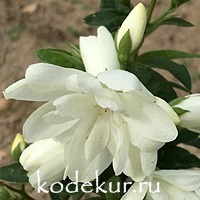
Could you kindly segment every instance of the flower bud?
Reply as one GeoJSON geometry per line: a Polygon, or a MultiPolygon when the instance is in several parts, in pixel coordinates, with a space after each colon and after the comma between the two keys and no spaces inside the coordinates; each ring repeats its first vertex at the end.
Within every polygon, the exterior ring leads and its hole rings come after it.
{"type": "Polygon", "coordinates": [[[156,99],[156,104],[162,108],[162,109],[166,111],[166,112],[170,117],[177,126],[180,122],[179,116],[177,114],[173,109],[167,102],[162,99],[158,97],[156,97],[157,101],[156,99]]]}
{"type": "Polygon", "coordinates": [[[130,53],[134,51],[138,46],[143,38],[144,32],[146,27],[147,19],[147,14],[146,9],[142,3],[139,3],[138,5],[134,7],[134,8],[129,14],[122,24],[117,34],[117,47],[119,50],[119,46],[122,39],[129,29],[129,32],[131,40],[131,52],[128,53],[130,53]]]}
{"type": "Polygon", "coordinates": [[[15,138],[12,144],[11,149],[11,153],[13,157],[16,161],[19,161],[19,158],[21,154],[23,151],[27,146],[26,142],[24,140],[23,136],[19,133],[18,133],[15,138]]]}
{"type": "Polygon", "coordinates": [[[189,130],[200,133],[200,94],[194,94],[184,97],[172,102],[172,104],[173,108],[178,109],[183,111],[180,115],[180,121],[179,125],[182,127],[186,128],[189,130]]]}

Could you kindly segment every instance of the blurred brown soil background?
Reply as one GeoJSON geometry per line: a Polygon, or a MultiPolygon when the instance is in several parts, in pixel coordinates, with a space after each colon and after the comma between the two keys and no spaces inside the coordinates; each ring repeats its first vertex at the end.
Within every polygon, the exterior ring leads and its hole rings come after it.
{"type": "MultiPolygon", "coordinates": [[[[80,35],[85,35],[96,34],[96,28],[85,25],[82,18],[98,10],[99,0],[36,0],[0,0],[0,87],[0,166],[6,165],[13,161],[10,155],[10,145],[16,133],[21,132],[23,124],[26,119],[41,103],[19,101],[13,100],[5,101],[3,97],[2,91],[12,83],[24,77],[25,70],[30,64],[38,62],[34,53],[37,49],[49,47],[62,48],[67,49],[67,41],[77,45],[78,41],[80,35]]],[[[177,15],[193,23],[196,27],[186,28],[163,26],[146,39],[141,51],[164,49],[173,49],[185,51],[193,53],[200,53],[200,0],[193,0],[181,6],[176,12],[177,15]]],[[[186,59],[179,61],[185,64],[188,68],[192,77],[193,83],[193,87],[192,91],[196,93],[200,92],[200,68],[199,59],[186,59]]],[[[154,17],[163,11],[169,4],[171,0],[158,0],[154,17]]],[[[148,0],[140,0],[147,5],[148,0]]],[[[139,1],[131,1],[135,4],[139,1]]],[[[197,149],[192,149],[194,153],[197,149]]],[[[165,73],[169,78],[169,75],[165,73]]],[[[41,197],[37,197],[39,200],[41,197]]]]}

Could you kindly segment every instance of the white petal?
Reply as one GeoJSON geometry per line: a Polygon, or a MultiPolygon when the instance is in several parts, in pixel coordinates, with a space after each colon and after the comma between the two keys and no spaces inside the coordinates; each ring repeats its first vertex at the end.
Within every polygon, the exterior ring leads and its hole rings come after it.
{"type": "Polygon", "coordinates": [[[97,75],[97,79],[103,84],[107,86],[109,88],[113,90],[125,92],[129,92],[133,90],[137,90],[140,91],[141,89],[141,84],[138,78],[134,75],[126,71],[120,70],[110,70],[112,71],[108,71],[100,73],[97,75]]]}
{"type": "Polygon", "coordinates": [[[143,181],[146,176],[143,172],[141,164],[140,151],[138,148],[133,146],[134,145],[129,145],[129,152],[127,160],[125,164],[124,170],[123,171],[127,176],[131,177],[134,181],[139,182],[139,181],[143,181]]]}
{"type": "Polygon", "coordinates": [[[158,177],[158,178],[168,182],[183,190],[190,191],[194,191],[200,188],[200,171],[198,170],[159,170],[161,171],[156,171],[154,174],[154,176],[158,177]]]}
{"type": "Polygon", "coordinates": [[[200,196],[199,196],[194,192],[185,192],[185,199],[183,200],[199,200],[200,196]]]}
{"type": "Polygon", "coordinates": [[[111,128],[111,132],[110,139],[108,145],[108,147],[113,156],[114,156],[113,161],[113,167],[116,175],[118,175],[122,173],[123,169],[127,159],[129,147],[129,143],[128,138],[126,124],[125,124],[123,119],[118,113],[114,112],[112,113],[111,128]]]}
{"type": "Polygon", "coordinates": [[[80,37],[80,50],[83,61],[87,72],[95,76],[100,72],[112,69],[118,69],[119,67],[119,62],[117,58],[117,53],[115,47],[114,41],[110,32],[104,27],[99,27],[98,31],[98,35],[97,37],[93,36],[85,37],[80,37]]]}
{"type": "Polygon", "coordinates": [[[81,57],[82,57],[83,61],[86,71],[87,72],[95,76],[96,76],[96,74],[102,71],[104,71],[104,69],[101,63],[100,53],[99,50],[97,37],[93,36],[88,36],[90,37],[80,37],[80,41],[79,41],[81,57]]]}
{"type": "Polygon", "coordinates": [[[157,154],[156,150],[155,152],[147,152],[141,151],[140,153],[141,159],[141,163],[142,169],[145,174],[150,177],[155,170],[157,162],[157,154]]]}
{"type": "Polygon", "coordinates": [[[104,113],[99,113],[99,115],[93,127],[87,140],[86,139],[85,147],[86,159],[87,163],[89,163],[107,146],[108,140],[110,136],[110,111],[106,111],[106,110],[102,112],[104,113]]]}
{"type": "Polygon", "coordinates": [[[103,108],[108,108],[113,111],[123,111],[124,109],[125,108],[123,103],[120,98],[119,94],[113,91],[105,91],[104,94],[100,95],[95,95],[95,99],[98,105],[103,108]]]}
{"type": "Polygon", "coordinates": [[[80,177],[81,182],[90,181],[95,180],[93,179],[98,178],[94,175],[100,175],[104,170],[108,168],[112,161],[112,156],[107,148],[105,148],[88,166],[86,166],[80,177]]]}
{"type": "Polygon", "coordinates": [[[86,164],[85,145],[86,139],[87,139],[91,131],[91,129],[94,125],[97,119],[98,113],[98,111],[94,110],[90,110],[90,114],[89,112],[88,116],[86,112],[85,115],[80,121],[78,126],[73,132],[73,137],[70,143],[66,146],[66,150],[65,155],[66,155],[65,160],[66,168],[64,176],[64,180],[67,176],[72,180],[76,179],[75,178],[75,171],[78,170],[79,174],[83,174],[82,173],[85,169],[87,162],[86,164]]]}
{"type": "Polygon", "coordinates": [[[105,27],[101,26],[102,27],[99,27],[97,31],[98,33],[98,42],[100,50],[101,59],[102,61],[102,65],[105,66],[105,71],[116,69],[120,69],[120,64],[118,60],[118,57],[115,45],[113,38],[111,34],[105,27]]]}
{"type": "Polygon", "coordinates": [[[152,182],[151,189],[149,186],[149,190],[148,195],[152,197],[152,199],[157,200],[169,200],[174,199],[175,196],[177,200],[184,200],[184,192],[182,191],[170,184],[158,179],[154,179],[152,182]],[[160,185],[157,185],[158,184],[160,185]]]}
{"type": "Polygon", "coordinates": [[[84,118],[88,115],[93,111],[98,111],[99,108],[96,103],[93,96],[88,94],[84,94],[74,93],[72,94],[66,95],[59,98],[54,101],[53,103],[56,108],[60,113],[63,117],[70,117],[75,119],[84,118]]]}
{"type": "Polygon", "coordinates": [[[37,170],[52,157],[57,156],[64,151],[64,146],[63,144],[52,139],[45,139],[34,143],[29,146],[23,151],[21,156],[20,157],[20,163],[23,165],[24,169],[32,173],[37,170]]]}
{"type": "Polygon", "coordinates": [[[46,117],[43,118],[46,114],[50,112],[55,111],[55,107],[53,106],[52,102],[49,102],[43,105],[31,114],[25,122],[23,128],[23,134],[26,142],[30,143],[33,142],[43,139],[51,137],[57,136],[70,128],[77,123],[77,120],[65,121],[63,123],[63,119],[61,119],[61,123],[57,123],[59,122],[57,120],[55,124],[49,123],[46,119],[46,117]]]}
{"type": "Polygon", "coordinates": [[[55,157],[51,157],[47,162],[43,162],[42,166],[38,169],[39,173],[39,175],[37,171],[35,172],[30,174],[30,173],[28,174],[29,178],[29,181],[33,187],[37,188],[38,186],[39,180],[40,178],[40,185],[41,185],[46,182],[44,188],[46,188],[52,184],[59,181],[59,182],[63,180],[62,179],[64,171],[63,153],[60,154],[56,155],[55,157]],[[38,174],[39,176],[39,178],[38,179],[38,174]]]}
{"type": "Polygon", "coordinates": [[[26,71],[25,78],[13,84],[7,88],[4,92],[4,94],[7,99],[10,98],[22,100],[37,101],[48,101],[56,98],[65,94],[72,93],[66,89],[66,82],[69,76],[73,74],[81,74],[85,73],[78,70],[72,69],[68,69],[54,65],[45,63],[36,63],[38,64],[34,64],[30,65],[26,71]]]}
{"type": "Polygon", "coordinates": [[[137,93],[130,95],[122,95],[123,101],[127,107],[127,111],[126,112],[127,116],[123,116],[127,122],[130,134],[133,135],[140,135],[145,138],[149,139],[153,141],[162,142],[168,142],[174,140],[177,136],[178,133],[176,127],[174,123],[165,111],[156,104],[157,103],[153,101],[151,102],[148,98],[144,99],[142,95],[137,95],[137,93]]]}

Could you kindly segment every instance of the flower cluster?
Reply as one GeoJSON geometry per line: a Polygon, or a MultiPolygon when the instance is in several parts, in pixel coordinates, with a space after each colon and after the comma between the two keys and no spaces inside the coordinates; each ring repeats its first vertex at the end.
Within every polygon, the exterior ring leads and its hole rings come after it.
{"type": "MultiPolygon", "coordinates": [[[[116,44],[109,30],[102,26],[97,29],[97,36],[80,37],[80,53],[86,72],[74,69],[62,67],[46,63],[31,64],[26,71],[25,78],[9,86],[4,92],[5,98],[32,101],[41,101],[46,103],[32,113],[23,126],[23,135],[27,143],[32,143],[21,153],[20,162],[28,172],[29,180],[33,187],[37,187],[37,170],[40,170],[41,181],[46,182],[48,186],[57,181],[68,179],[75,180],[75,171],[79,172],[79,182],[94,180],[96,169],[100,174],[112,163],[113,168],[116,175],[123,173],[130,177],[136,182],[129,191],[137,187],[138,182],[146,180],[159,181],[162,185],[163,192],[160,197],[147,193],[146,199],[171,199],[172,193],[176,192],[180,199],[188,199],[187,197],[193,195],[195,200],[199,197],[199,184],[200,174],[192,170],[167,170],[155,171],[157,162],[157,152],[165,143],[175,140],[178,134],[176,126],[178,124],[191,130],[199,130],[198,117],[194,110],[199,95],[189,97],[172,107],[164,100],[153,95],[139,80],[134,74],[122,70],[121,64],[123,55],[120,55],[121,49],[125,48],[131,41],[131,46],[126,53],[131,54],[140,44],[143,38],[147,19],[146,10],[143,4],[138,4],[124,21],[116,36],[116,44]],[[190,112],[186,112],[179,117],[173,109],[177,107],[190,112]],[[186,175],[190,177],[185,183],[181,182],[186,175]],[[194,186],[189,183],[194,180],[199,183],[194,186]]],[[[132,198],[131,191],[126,194],[123,199],[143,199],[147,190],[136,197],[132,198]]]]}

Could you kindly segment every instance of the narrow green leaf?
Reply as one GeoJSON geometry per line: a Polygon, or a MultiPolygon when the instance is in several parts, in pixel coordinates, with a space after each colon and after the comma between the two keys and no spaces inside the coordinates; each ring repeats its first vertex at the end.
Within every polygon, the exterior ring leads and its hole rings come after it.
{"type": "Polygon", "coordinates": [[[129,29],[123,36],[121,40],[120,41],[118,49],[118,56],[120,63],[124,64],[125,63],[126,63],[131,52],[132,44],[131,38],[130,36],[129,29]]]}
{"type": "Polygon", "coordinates": [[[189,97],[180,97],[178,98],[177,98],[173,100],[170,102],[168,103],[172,106],[175,106],[183,101],[189,97]]]}
{"type": "Polygon", "coordinates": [[[100,10],[111,9],[121,11],[127,13],[131,12],[130,11],[130,0],[101,0],[100,10]]]}
{"type": "Polygon", "coordinates": [[[132,62],[127,64],[127,70],[132,73],[136,75],[140,80],[153,94],[162,98],[166,100],[166,101],[170,101],[176,98],[178,98],[177,97],[176,93],[172,87],[170,82],[169,82],[162,76],[157,72],[153,70],[148,66],[144,64],[136,62],[132,62]]]}
{"type": "MultiPolygon", "coordinates": [[[[187,141],[186,144],[193,146],[200,149],[200,137],[196,138],[192,140],[191,139],[188,143],[187,141]]],[[[199,135],[199,134],[198,133],[198,135],[199,135]]]]}
{"type": "Polygon", "coordinates": [[[73,56],[68,52],[64,50],[60,49],[56,49],[48,48],[46,49],[40,49],[36,51],[36,54],[40,61],[45,62],[56,65],[63,67],[69,68],[73,68],[81,70],[84,70],[84,67],[82,61],[78,58],[74,56],[73,56]]]}
{"type": "Polygon", "coordinates": [[[6,166],[4,166],[0,168],[0,179],[7,182],[16,183],[28,183],[28,181],[27,172],[25,171],[20,163],[16,163],[6,166]]]}
{"type": "Polygon", "coordinates": [[[168,71],[169,72],[178,80],[190,91],[191,89],[191,78],[187,69],[184,65],[178,64],[170,60],[160,57],[161,58],[155,57],[154,57],[144,61],[142,62],[150,67],[163,69],[168,71]]]}
{"type": "Polygon", "coordinates": [[[171,143],[177,145],[177,144],[182,143],[188,144],[188,142],[189,142],[197,138],[198,138],[199,134],[200,133],[196,133],[191,131],[184,128],[181,128],[179,131],[178,138],[177,136],[176,140],[175,140],[171,143]]]}
{"type": "Polygon", "coordinates": [[[84,18],[85,23],[90,24],[88,25],[99,26],[105,26],[111,32],[116,32],[117,30],[121,25],[125,18],[126,18],[127,14],[123,13],[123,12],[112,9],[106,9],[101,11],[100,11],[90,15],[84,18]]]}
{"type": "Polygon", "coordinates": [[[176,115],[180,116],[187,112],[191,112],[190,111],[182,109],[182,108],[177,107],[173,107],[173,110],[178,114],[176,115]]]}
{"type": "Polygon", "coordinates": [[[185,52],[176,50],[155,50],[157,51],[153,51],[147,52],[137,57],[137,61],[143,62],[144,61],[150,59],[154,57],[161,58],[172,59],[176,59],[193,58],[200,58],[200,54],[196,54],[190,53],[185,52]]]}
{"type": "Polygon", "coordinates": [[[158,162],[157,164],[158,168],[163,169],[186,169],[194,167],[200,167],[200,159],[186,150],[180,147],[171,145],[165,145],[164,147],[159,150],[158,162]]]}
{"type": "Polygon", "coordinates": [[[175,88],[182,90],[188,93],[190,92],[188,89],[183,86],[176,83],[170,81],[172,87],[175,88]]]}
{"type": "Polygon", "coordinates": [[[170,17],[168,18],[167,18],[160,23],[160,25],[173,25],[183,27],[191,27],[195,26],[191,23],[181,18],[175,17],[170,17]]]}

